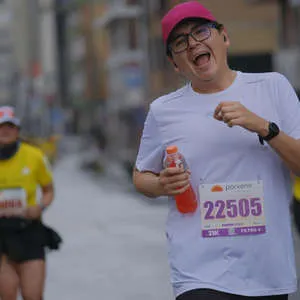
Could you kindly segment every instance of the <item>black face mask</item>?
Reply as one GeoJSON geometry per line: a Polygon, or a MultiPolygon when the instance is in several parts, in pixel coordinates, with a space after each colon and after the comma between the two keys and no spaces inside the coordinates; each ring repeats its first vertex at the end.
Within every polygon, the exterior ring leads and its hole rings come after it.
{"type": "Polygon", "coordinates": [[[0,146],[0,160],[5,160],[9,159],[15,155],[19,148],[19,141],[16,141],[16,142],[6,145],[4,145],[0,146]]]}

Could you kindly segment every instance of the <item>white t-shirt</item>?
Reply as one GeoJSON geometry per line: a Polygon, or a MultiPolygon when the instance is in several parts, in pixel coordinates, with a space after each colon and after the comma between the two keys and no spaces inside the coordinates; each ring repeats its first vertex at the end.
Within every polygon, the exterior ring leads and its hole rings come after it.
{"type": "Polygon", "coordinates": [[[277,124],[283,132],[296,139],[300,139],[300,105],[293,89],[285,77],[277,73],[268,73],[252,74],[238,72],[235,82],[224,91],[211,94],[201,94],[194,92],[190,84],[170,94],[160,97],[152,103],[146,120],[136,163],[136,168],[140,171],[151,171],[158,174],[162,169],[165,149],[168,145],[176,145],[184,156],[191,171],[191,183],[197,195],[199,205],[196,213],[185,215],[178,213],[174,199],[169,199],[169,213],[166,227],[169,259],[171,270],[171,280],[176,296],[188,290],[199,288],[208,288],[235,294],[250,296],[262,296],[292,293],[296,290],[297,284],[289,209],[292,190],[289,171],[276,153],[267,143],[260,145],[257,135],[238,126],[230,128],[224,123],[214,119],[213,114],[216,107],[221,101],[238,101],[251,111],[264,118],[277,124]],[[199,196],[199,185],[204,184],[251,182],[263,182],[264,213],[266,232],[262,234],[230,236],[207,238],[202,236],[201,206],[199,196]]]}

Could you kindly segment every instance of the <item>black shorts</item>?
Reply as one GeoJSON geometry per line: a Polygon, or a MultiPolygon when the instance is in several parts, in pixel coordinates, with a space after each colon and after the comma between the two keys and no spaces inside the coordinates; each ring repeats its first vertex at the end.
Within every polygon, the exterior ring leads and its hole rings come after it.
{"type": "Polygon", "coordinates": [[[38,220],[27,220],[19,218],[0,218],[0,256],[5,255],[12,261],[18,263],[27,262],[25,261],[40,259],[45,260],[45,248],[47,247],[51,249],[58,249],[61,240],[58,234],[38,220]]]}
{"type": "Polygon", "coordinates": [[[175,299],[178,300],[288,300],[288,295],[284,295],[259,297],[251,297],[235,295],[209,289],[197,289],[189,291],[188,291],[180,295],[175,299]]]}

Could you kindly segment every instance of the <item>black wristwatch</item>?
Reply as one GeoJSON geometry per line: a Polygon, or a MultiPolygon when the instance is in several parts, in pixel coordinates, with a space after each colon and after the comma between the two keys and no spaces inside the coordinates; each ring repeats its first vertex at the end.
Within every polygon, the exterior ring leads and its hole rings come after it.
{"type": "Polygon", "coordinates": [[[280,130],[278,126],[273,122],[269,122],[269,126],[268,128],[269,132],[267,136],[263,137],[259,135],[257,136],[259,136],[259,140],[262,145],[264,145],[264,141],[269,141],[273,138],[277,136],[280,132],[280,130]]]}

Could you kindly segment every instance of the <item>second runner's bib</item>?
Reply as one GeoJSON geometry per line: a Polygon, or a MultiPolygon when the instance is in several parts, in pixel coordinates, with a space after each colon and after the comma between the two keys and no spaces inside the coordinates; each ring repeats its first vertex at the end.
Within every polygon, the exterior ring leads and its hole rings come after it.
{"type": "Polygon", "coordinates": [[[24,189],[20,188],[10,188],[8,189],[0,189],[0,216],[2,212],[5,212],[20,213],[27,207],[26,198],[26,193],[24,189]]]}

